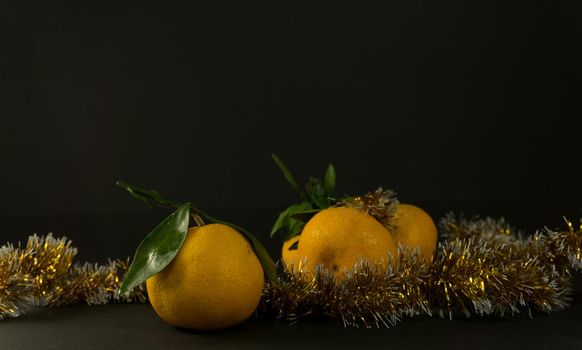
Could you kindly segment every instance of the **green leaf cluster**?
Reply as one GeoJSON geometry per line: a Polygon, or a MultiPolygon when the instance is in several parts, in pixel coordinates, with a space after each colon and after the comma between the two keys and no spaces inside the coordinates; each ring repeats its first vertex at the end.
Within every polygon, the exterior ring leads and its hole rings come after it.
{"type": "Polygon", "coordinates": [[[333,165],[329,164],[323,179],[314,177],[310,177],[302,190],[298,184],[286,165],[273,153],[272,158],[277,166],[283,174],[288,183],[297,191],[302,200],[301,202],[290,206],[280,213],[271,231],[271,237],[280,232],[285,241],[290,239],[300,234],[307,221],[318,212],[329,207],[335,203],[334,193],[336,182],[336,173],[333,165]]]}

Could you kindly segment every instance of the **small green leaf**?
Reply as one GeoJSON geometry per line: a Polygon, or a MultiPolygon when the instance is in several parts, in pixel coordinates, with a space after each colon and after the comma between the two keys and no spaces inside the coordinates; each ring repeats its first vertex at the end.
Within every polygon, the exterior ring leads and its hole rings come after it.
{"type": "Polygon", "coordinates": [[[301,188],[300,187],[297,183],[293,176],[286,166],[275,154],[271,154],[274,161],[285,177],[286,179],[296,191],[302,194],[301,188]]]}
{"type": "Polygon", "coordinates": [[[286,241],[300,234],[305,226],[305,222],[294,218],[295,214],[301,213],[312,210],[313,208],[312,204],[308,202],[305,202],[291,206],[286,219],[282,230],[283,235],[282,237],[284,241],[286,241]]]}
{"type": "Polygon", "coordinates": [[[121,284],[119,290],[119,294],[125,294],[129,292],[134,288],[165,268],[175,257],[184,242],[188,229],[190,214],[190,203],[185,203],[164,220],[145,237],[138,247],[131,265],[128,270],[127,274],[121,284]]]}
{"type": "Polygon", "coordinates": [[[334,190],[335,190],[336,180],[336,173],[333,164],[329,164],[325,174],[324,181],[325,191],[328,196],[329,197],[333,196],[334,190]]]}
{"type": "Polygon", "coordinates": [[[259,260],[268,279],[272,281],[277,281],[277,270],[276,265],[267,251],[261,243],[251,234],[245,230],[239,230],[250,240],[256,254],[259,260]]]}
{"type": "Polygon", "coordinates": [[[279,214],[278,218],[272,228],[270,235],[272,237],[284,227],[284,224],[287,219],[289,215],[288,211],[290,207],[285,210],[279,214]]]}
{"type": "Polygon", "coordinates": [[[156,191],[150,191],[136,187],[122,181],[116,181],[116,185],[123,188],[133,197],[145,203],[150,206],[152,206],[155,204],[153,202],[154,198],[159,198],[159,193],[156,191]]]}
{"type": "Polygon", "coordinates": [[[321,211],[321,209],[310,209],[312,210],[308,210],[301,212],[297,212],[291,215],[291,218],[307,223],[314,215],[321,211]]]}
{"type": "Polygon", "coordinates": [[[329,199],[325,191],[324,186],[321,179],[310,177],[306,186],[307,199],[317,208],[324,209],[330,207],[329,199]]]}
{"type": "Polygon", "coordinates": [[[292,217],[297,213],[302,213],[313,209],[312,205],[308,202],[303,202],[301,203],[292,205],[279,214],[279,216],[273,227],[271,231],[271,237],[279,231],[283,231],[283,235],[284,239],[292,237],[298,234],[302,230],[304,223],[292,217]]]}
{"type": "Polygon", "coordinates": [[[163,199],[157,191],[153,190],[146,190],[142,188],[132,185],[122,181],[117,181],[116,185],[126,190],[133,197],[145,203],[149,206],[161,205],[162,206],[179,207],[183,204],[181,203],[163,199]]]}
{"type": "Polygon", "coordinates": [[[287,221],[293,214],[312,209],[308,202],[303,202],[299,204],[295,204],[290,206],[280,213],[277,220],[272,228],[272,229],[270,234],[272,238],[277,232],[284,229],[288,225],[287,221]]]}
{"type": "Polygon", "coordinates": [[[299,220],[289,217],[287,221],[286,220],[286,225],[283,231],[283,235],[282,237],[284,241],[286,241],[300,234],[301,234],[302,231],[305,225],[305,223],[299,220]]]}

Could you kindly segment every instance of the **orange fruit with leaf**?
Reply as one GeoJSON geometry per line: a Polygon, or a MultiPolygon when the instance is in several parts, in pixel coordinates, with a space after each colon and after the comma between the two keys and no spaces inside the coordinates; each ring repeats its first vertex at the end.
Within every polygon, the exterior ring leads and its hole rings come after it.
{"type": "Polygon", "coordinates": [[[310,177],[303,189],[299,186],[294,177],[285,165],[276,155],[272,154],[272,158],[285,177],[287,181],[300,196],[302,200],[301,202],[290,206],[280,213],[271,231],[271,237],[280,232],[282,233],[284,242],[282,248],[282,261],[284,266],[290,269],[296,269],[303,256],[299,256],[298,246],[300,245],[300,240],[299,236],[303,229],[307,220],[320,211],[329,207],[335,203],[333,192],[335,187],[335,168],[330,164],[327,169],[323,180],[315,177],[310,177]]]}
{"type": "Polygon", "coordinates": [[[391,260],[397,256],[397,245],[388,229],[381,223],[373,217],[358,209],[347,207],[332,207],[321,211],[308,221],[301,234],[299,247],[297,255],[299,259],[305,259],[304,271],[314,272],[319,264],[337,275],[344,275],[364,258],[369,264],[386,266],[395,262],[391,260]]]}
{"type": "Polygon", "coordinates": [[[251,316],[257,307],[261,297],[264,284],[264,275],[271,280],[276,280],[276,272],[275,265],[262,245],[255,237],[241,227],[213,218],[187,203],[179,203],[163,199],[157,192],[144,190],[122,182],[117,183],[135,197],[151,205],[157,205],[178,208],[174,212],[148,234],[137,249],[134,259],[120,287],[120,293],[126,293],[136,286],[146,281],[149,300],[156,313],[165,321],[174,326],[199,330],[215,330],[230,327],[242,322],[251,316]],[[188,228],[190,216],[195,219],[197,226],[188,228]]]}
{"type": "Polygon", "coordinates": [[[398,203],[393,192],[380,189],[362,196],[345,198],[339,201],[334,198],[333,191],[335,187],[335,169],[330,165],[323,180],[311,178],[302,192],[288,169],[275,155],[272,156],[290,184],[300,192],[303,202],[291,206],[281,213],[271,233],[283,232],[284,240],[282,251],[283,264],[290,270],[299,270],[312,273],[320,266],[337,275],[344,275],[361,261],[376,265],[386,266],[397,263],[398,253],[398,245],[419,249],[427,263],[430,264],[436,247],[437,231],[433,221],[428,214],[416,206],[398,203]],[[317,187],[321,191],[313,191],[317,187]]]}
{"type": "Polygon", "coordinates": [[[189,229],[185,241],[172,262],[161,271],[147,279],[147,289],[150,302],[157,314],[168,323],[175,326],[201,330],[212,330],[225,328],[238,324],[251,316],[257,307],[261,297],[264,282],[263,269],[249,242],[237,231],[229,226],[221,224],[211,224],[189,229]]]}

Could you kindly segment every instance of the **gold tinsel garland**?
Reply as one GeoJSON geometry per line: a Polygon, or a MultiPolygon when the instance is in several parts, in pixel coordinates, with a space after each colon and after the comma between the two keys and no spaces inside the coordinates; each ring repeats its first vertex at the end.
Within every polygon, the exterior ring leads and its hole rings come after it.
{"type": "MultiPolygon", "coordinates": [[[[361,262],[355,266],[347,278],[338,281],[327,271],[322,269],[310,277],[297,271],[285,271],[277,283],[266,283],[259,311],[260,315],[294,322],[322,316],[343,321],[345,326],[391,326],[406,317],[420,315],[437,316],[451,318],[458,315],[513,315],[525,312],[529,314],[535,310],[550,312],[566,308],[572,295],[571,274],[582,269],[582,226],[576,230],[569,221],[567,230],[559,231],[545,230],[526,237],[515,231],[503,220],[482,219],[468,220],[450,215],[441,221],[441,238],[432,265],[427,265],[418,250],[399,246],[398,267],[386,270],[361,262]]],[[[138,286],[128,297],[117,296],[118,283],[128,267],[128,261],[114,260],[105,265],[72,263],[77,251],[66,238],[56,239],[50,234],[45,237],[30,236],[26,247],[7,245],[0,247],[0,318],[17,317],[31,307],[42,306],[62,306],[83,303],[97,305],[115,302],[145,302],[147,298],[144,286],[138,286]]]]}
{"type": "Polygon", "coordinates": [[[342,320],[345,326],[385,326],[394,325],[405,316],[426,315],[452,318],[457,315],[514,315],[524,312],[530,315],[533,310],[551,312],[565,308],[571,299],[571,273],[582,269],[582,227],[576,231],[569,221],[567,231],[557,231],[545,230],[527,238],[513,231],[504,220],[481,219],[467,220],[450,215],[441,221],[441,237],[445,238],[438,245],[434,260],[430,266],[426,264],[418,250],[400,247],[397,267],[386,270],[361,262],[353,268],[347,279],[337,280],[328,271],[320,270],[315,274],[307,275],[300,272],[300,267],[295,271],[289,271],[276,283],[269,283],[265,289],[261,310],[264,315],[294,322],[316,316],[342,320]]]}
{"type": "Polygon", "coordinates": [[[144,287],[140,286],[127,296],[118,296],[117,291],[121,278],[129,266],[128,261],[114,260],[104,265],[84,263],[72,264],[78,250],[72,246],[72,242],[63,237],[58,239],[49,234],[44,237],[34,235],[30,236],[25,247],[8,244],[0,247],[0,319],[11,317],[18,317],[28,309],[41,306],[64,306],[85,303],[92,305],[99,305],[114,302],[143,302],[147,300],[144,287]]]}

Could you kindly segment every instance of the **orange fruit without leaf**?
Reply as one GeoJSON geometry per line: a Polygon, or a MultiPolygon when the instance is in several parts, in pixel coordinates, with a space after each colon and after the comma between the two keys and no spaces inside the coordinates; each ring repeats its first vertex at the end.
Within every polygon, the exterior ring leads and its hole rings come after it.
{"type": "Polygon", "coordinates": [[[151,304],[158,315],[167,322],[175,326],[200,330],[214,330],[230,327],[246,320],[255,310],[261,298],[264,280],[263,268],[246,238],[229,226],[220,224],[211,224],[189,229],[185,241],[173,261],[161,271],[147,280],[147,289],[151,304]]]}
{"type": "Polygon", "coordinates": [[[420,208],[416,206],[408,204],[399,204],[395,217],[392,222],[394,227],[393,231],[396,242],[409,247],[419,247],[427,264],[432,262],[434,253],[436,248],[437,238],[437,229],[430,215],[420,208]]]}
{"type": "Polygon", "coordinates": [[[331,271],[337,276],[343,274],[352,269],[354,265],[363,259],[372,264],[385,265],[392,262],[388,261],[389,252],[393,257],[397,256],[397,247],[392,235],[387,228],[373,217],[358,209],[347,207],[332,207],[319,212],[308,221],[301,234],[298,255],[305,260],[304,271],[313,272],[318,265],[323,265],[323,267],[331,271]]]}

